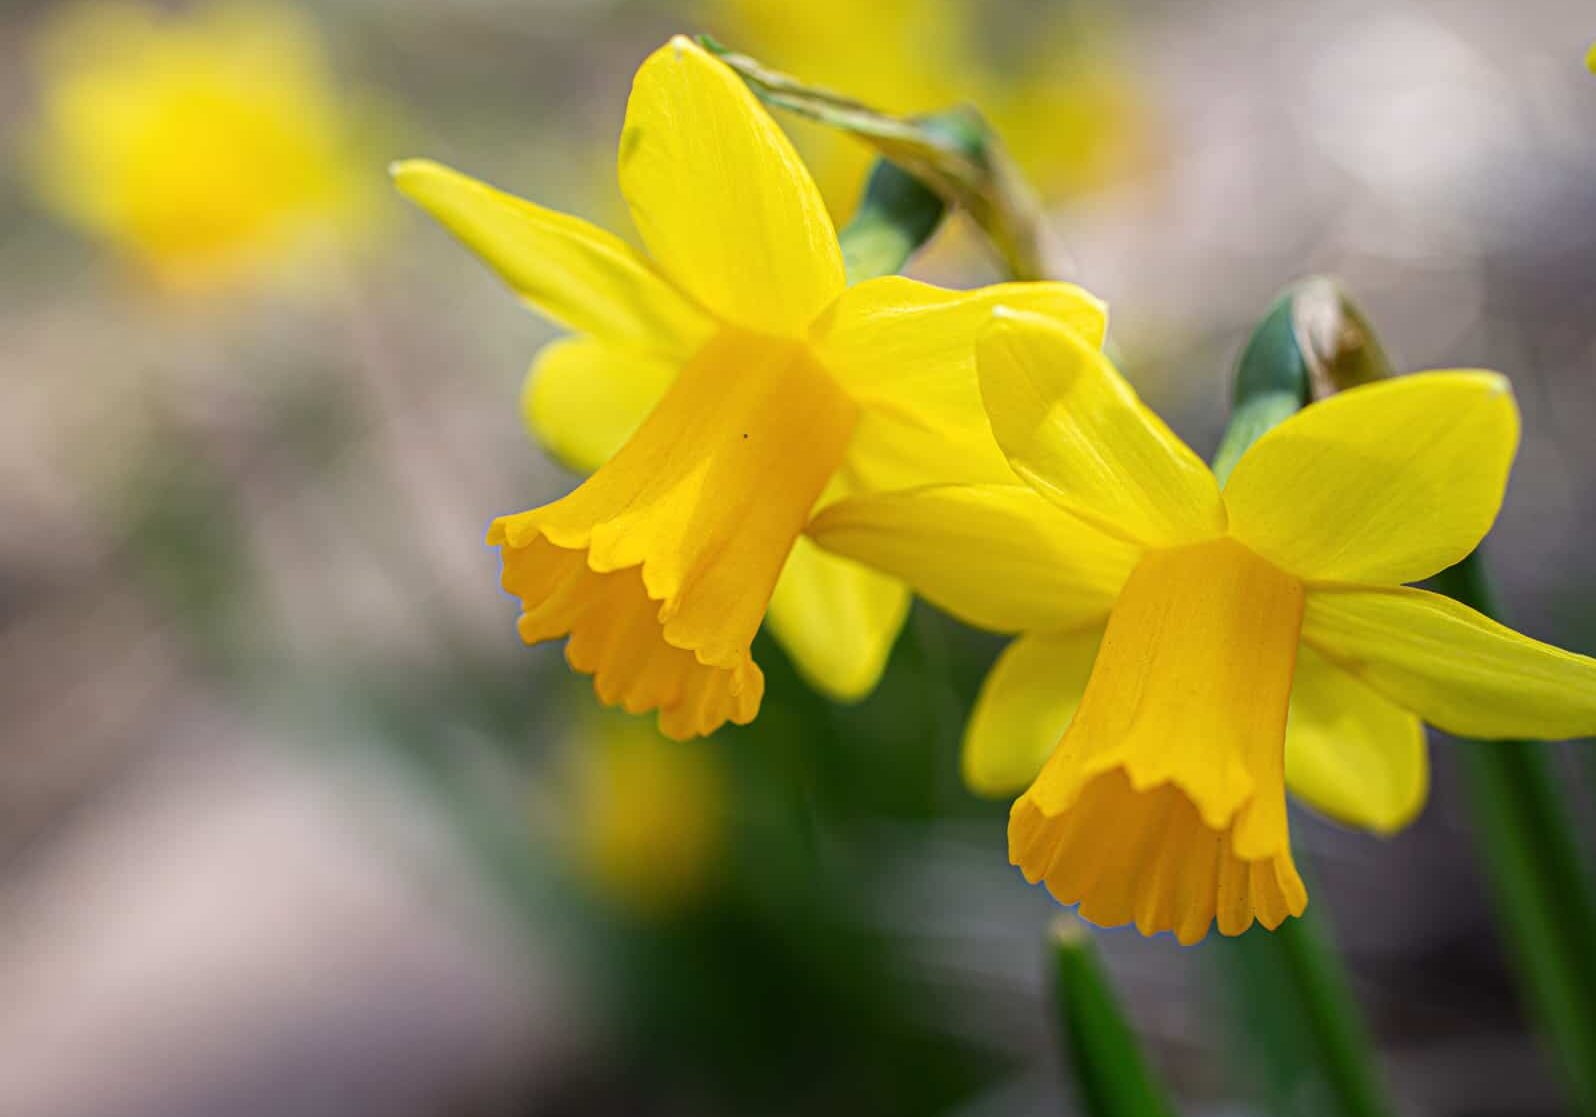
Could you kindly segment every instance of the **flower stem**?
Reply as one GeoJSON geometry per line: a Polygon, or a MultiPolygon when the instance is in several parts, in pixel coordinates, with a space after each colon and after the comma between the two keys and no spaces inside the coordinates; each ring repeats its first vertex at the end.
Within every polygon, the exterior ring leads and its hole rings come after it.
{"type": "Polygon", "coordinates": [[[1288,919],[1277,931],[1272,943],[1283,959],[1297,999],[1309,1009],[1304,1022],[1319,1056],[1321,1070],[1341,1112],[1362,1117],[1385,1117],[1395,1112],[1379,1074],[1374,1049],[1350,989],[1346,972],[1338,956],[1327,942],[1319,918],[1288,919]]]}
{"type": "MultiPolygon", "coordinates": [[[[1276,301],[1252,335],[1237,367],[1232,418],[1214,459],[1213,469],[1222,485],[1249,445],[1319,395],[1378,376],[1384,360],[1361,318],[1330,280],[1311,279],[1288,290],[1276,301]]],[[[1395,1112],[1381,1080],[1376,1055],[1352,993],[1346,970],[1322,931],[1314,908],[1300,917],[1286,920],[1272,935],[1248,934],[1237,945],[1253,968],[1277,974],[1297,1003],[1302,1033],[1328,1088],[1335,1111],[1348,1117],[1387,1117],[1395,1112]]]]}
{"type": "MultiPolygon", "coordinates": [[[[1509,940],[1510,949],[1534,1013],[1562,1061],[1576,1113],[1596,1116],[1596,921],[1596,902],[1546,743],[1522,741],[1470,741],[1457,751],[1481,840],[1482,852],[1509,940]]],[[[1483,556],[1477,551],[1433,579],[1435,589],[1499,621],[1501,612],[1483,556]]]]}
{"type": "Polygon", "coordinates": [[[1090,935],[1078,919],[1063,914],[1053,925],[1050,942],[1056,1008],[1063,1051],[1073,1073],[1084,1111],[1094,1117],[1171,1117],[1173,1110],[1162,1087],[1154,1078],[1143,1057],[1135,1037],[1107,981],[1090,935]]]}

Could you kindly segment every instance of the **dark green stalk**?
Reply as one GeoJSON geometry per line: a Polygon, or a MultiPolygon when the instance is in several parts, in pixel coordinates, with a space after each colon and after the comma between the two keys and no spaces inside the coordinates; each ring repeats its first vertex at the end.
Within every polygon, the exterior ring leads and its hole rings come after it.
{"type": "Polygon", "coordinates": [[[1170,1117],[1174,1112],[1161,1085],[1156,1081],[1144,1059],[1134,1033],[1108,983],[1089,932],[1076,918],[1064,914],[1055,922],[1050,937],[1056,1011],[1060,1029],[1060,1041],[1086,1113],[1094,1117],[1170,1117]]]}
{"type": "MultiPolygon", "coordinates": [[[[1078,922],[1065,915],[1056,925],[1051,941],[1060,1039],[1084,1105],[1092,1117],[1171,1117],[1173,1112],[1160,1085],[1155,1082],[1105,977],[1088,934],[1078,922]]],[[[857,212],[840,235],[849,283],[897,272],[937,229],[948,208],[945,198],[899,164],[882,157],[876,161],[857,212]]],[[[951,669],[941,633],[922,612],[915,620],[915,633],[928,679],[946,678],[951,669]]],[[[922,120],[923,131],[957,148],[979,148],[979,137],[973,138],[963,117],[922,120]]],[[[954,735],[942,743],[953,749],[958,729],[947,717],[948,701],[936,702],[935,717],[939,733],[954,735]]]]}
{"type": "MultiPolygon", "coordinates": [[[[1292,288],[1277,301],[1254,332],[1237,367],[1232,419],[1214,459],[1213,469],[1223,484],[1249,445],[1318,396],[1374,377],[1369,363],[1380,354],[1360,319],[1332,282],[1316,278],[1292,288]]],[[[1288,920],[1271,935],[1248,934],[1236,946],[1249,973],[1270,972],[1286,985],[1298,1011],[1297,1029],[1324,1081],[1335,1112],[1350,1117],[1388,1117],[1395,1112],[1381,1080],[1376,1054],[1350,988],[1345,968],[1326,940],[1314,908],[1302,917],[1288,920]]],[[[1259,1037],[1264,1049],[1283,1063],[1296,1062],[1283,1044],[1288,1037],[1274,1034],[1259,1037]]]]}
{"type": "MultiPolygon", "coordinates": [[[[1522,741],[1468,741],[1457,750],[1480,839],[1480,845],[1514,961],[1530,1005],[1562,1063],[1576,1113],[1596,1116],[1596,904],[1548,744],[1522,741]]],[[[1483,556],[1478,551],[1433,579],[1435,589],[1486,615],[1503,619],[1483,556]]]]}
{"type": "MultiPolygon", "coordinates": [[[[1515,963],[1534,1012],[1563,1064],[1577,1112],[1596,1117],[1596,902],[1547,746],[1533,741],[1470,742],[1458,751],[1486,862],[1515,963]]],[[[1293,376],[1303,376],[1311,398],[1390,375],[1390,366],[1367,324],[1326,280],[1304,283],[1288,299],[1295,305],[1288,315],[1278,303],[1254,338],[1239,374],[1236,418],[1215,462],[1224,475],[1286,405],[1293,376]],[[1272,347],[1282,353],[1274,369],[1265,358],[1272,347]]],[[[1484,560],[1477,552],[1435,578],[1436,589],[1487,615],[1501,619],[1484,560]]],[[[1332,1086],[1339,1092],[1368,1093],[1345,1073],[1356,1066],[1332,1026],[1337,1015],[1350,1022],[1346,1012],[1323,1004],[1311,1017],[1332,1086]]],[[[1333,956],[1288,927],[1276,937],[1302,991],[1322,983],[1317,957],[1334,965],[1333,956]]],[[[1343,983],[1333,980],[1310,1000],[1340,999],[1328,990],[1343,983]]]]}
{"type": "Polygon", "coordinates": [[[1303,1022],[1318,1059],[1319,1067],[1340,1112],[1371,1117],[1395,1113],[1378,1070],[1378,1058],[1351,990],[1346,970],[1327,939],[1321,919],[1316,916],[1288,920],[1276,932],[1272,943],[1283,959],[1296,1001],[1307,1008],[1303,1022]]]}
{"type": "MultiPolygon", "coordinates": [[[[1580,1113],[1596,1117],[1596,902],[1547,746],[1539,742],[1471,742],[1458,752],[1486,861],[1515,962],[1535,1014],[1565,1066],[1570,1090],[1580,1113]]],[[[1390,367],[1368,324],[1324,281],[1312,281],[1298,289],[1298,309],[1291,324],[1316,396],[1391,375],[1390,367]]],[[[1489,616],[1501,619],[1484,559],[1477,552],[1435,579],[1436,588],[1489,616]]]]}

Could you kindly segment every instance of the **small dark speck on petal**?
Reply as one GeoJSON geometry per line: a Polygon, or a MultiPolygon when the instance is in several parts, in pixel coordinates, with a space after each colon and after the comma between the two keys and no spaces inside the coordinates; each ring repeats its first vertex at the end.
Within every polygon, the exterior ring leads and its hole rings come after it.
{"type": "Polygon", "coordinates": [[[747,440],[749,436],[747,432],[742,433],[742,439],[747,440]]]}

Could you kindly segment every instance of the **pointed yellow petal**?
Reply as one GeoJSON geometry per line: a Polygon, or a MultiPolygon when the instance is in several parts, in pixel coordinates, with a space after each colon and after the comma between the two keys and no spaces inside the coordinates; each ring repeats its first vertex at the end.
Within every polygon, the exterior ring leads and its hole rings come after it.
{"type": "Polygon", "coordinates": [[[1358,587],[1310,587],[1302,636],[1318,650],[1430,724],[1456,735],[1488,739],[1523,738],[1552,740],[1596,735],[1596,660],[1535,641],[1441,595],[1410,588],[1358,587]]]}
{"type": "Polygon", "coordinates": [[[1073,717],[1081,699],[1101,641],[1102,629],[1096,625],[1065,633],[1026,633],[1006,647],[985,679],[965,731],[962,756],[963,777],[970,790],[979,795],[994,797],[1016,793],[1035,779],[1073,717]]]}
{"type": "Polygon", "coordinates": [[[1213,537],[1224,531],[1224,512],[1214,478],[1204,463],[1151,412],[1095,346],[1063,326],[1038,315],[1000,309],[976,346],[982,394],[996,439],[1018,474],[1054,503],[1119,535],[1150,546],[1171,546],[1213,537]]]}
{"type": "Polygon", "coordinates": [[[1223,494],[1234,535],[1264,556],[1305,579],[1393,584],[1421,580],[1465,557],[1487,533],[1499,509],[1518,438],[1518,415],[1507,379],[1491,372],[1437,372],[1404,377],[1352,389],[1306,408],[1261,437],[1239,461],[1223,494]]]}
{"type": "Polygon", "coordinates": [[[833,225],[816,187],[784,134],[734,72],[680,35],[652,54],[635,76],[619,151],[619,182],[641,236],[661,268],[696,299],[729,322],[757,332],[797,338],[844,288],[843,261],[833,225]]]}
{"type": "Polygon", "coordinates": [[[827,553],[807,538],[798,538],[769,604],[767,618],[772,632],[808,683],[838,702],[856,702],[874,690],[909,611],[910,593],[904,584],[849,559],[827,553]]]}
{"type": "Polygon", "coordinates": [[[1105,305],[1079,287],[1062,283],[1006,283],[969,291],[950,291],[894,275],[870,280],[848,289],[814,329],[818,357],[861,406],[861,417],[849,458],[870,488],[891,490],[944,481],[1012,481],[1012,472],[995,443],[982,405],[975,367],[974,344],[997,305],[1006,305],[1054,318],[1096,346],[1101,345],[1106,325],[1105,305]]]}
{"type": "Polygon", "coordinates": [[[841,461],[855,416],[852,404],[800,346],[733,332],[717,338],[685,366],[653,411],[621,449],[573,493],[549,505],[495,521],[488,540],[504,549],[506,587],[522,599],[521,636],[530,643],[570,635],[566,656],[577,669],[593,673],[600,698],[634,712],[658,708],[662,730],[672,736],[708,733],[726,719],[745,721],[754,715],[762,682],[749,650],[783,565],[823,489],[841,461]]]}
{"type": "Polygon", "coordinates": [[[1061,903],[1079,903],[1082,917],[1108,927],[1134,921],[1143,934],[1172,931],[1183,943],[1201,939],[1214,919],[1224,935],[1240,934],[1256,919],[1269,928],[1302,911],[1308,899],[1291,857],[1284,789],[1284,732],[1302,609],[1303,585],[1227,538],[1146,555],[1114,605],[1080,708],[1036,781],[1012,807],[1009,832],[1011,859],[1033,884],[1041,880],[1061,903]]]}
{"type": "Polygon", "coordinates": [[[1306,646],[1300,650],[1286,734],[1286,782],[1293,794],[1318,811],[1345,824],[1385,834],[1397,832],[1415,818],[1425,803],[1429,784],[1428,748],[1421,720],[1306,646]]]}
{"type": "Polygon", "coordinates": [[[408,160],[395,165],[392,172],[397,188],[432,215],[501,276],[516,293],[549,318],[576,331],[640,348],[685,354],[708,337],[713,322],[658,273],[648,261],[614,235],[579,219],[539,207],[428,160],[408,160]]]}
{"type": "Polygon", "coordinates": [[[906,581],[915,591],[967,623],[999,631],[1076,628],[1104,617],[1139,557],[1138,549],[1054,508],[1032,490],[1018,485],[939,486],[858,497],[824,508],[811,523],[808,534],[827,549],[861,561],[906,581]]]}
{"type": "Polygon", "coordinates": [[[663,394],[680,368],[680,362],[668,356],[626,348],[590,337],[570,337],[553,342],[540,351],[524,384],[521,400],[523,418],[531,435],[566,467],[583,474],[595,470],[622,446],[663,394]]]}

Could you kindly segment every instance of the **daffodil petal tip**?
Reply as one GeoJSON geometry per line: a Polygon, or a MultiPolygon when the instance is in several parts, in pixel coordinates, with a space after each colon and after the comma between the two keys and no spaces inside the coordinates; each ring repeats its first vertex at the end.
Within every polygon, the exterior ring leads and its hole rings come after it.
{"type": "Polygon", "coordinates": [[[388,173],[397,188],[408,195],[413,193],[413,186],[425,178],[459,176],[457,172],[431,159],[422,157],[411,157],[392,161],[388,167],[388,173]]]}

